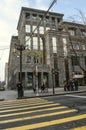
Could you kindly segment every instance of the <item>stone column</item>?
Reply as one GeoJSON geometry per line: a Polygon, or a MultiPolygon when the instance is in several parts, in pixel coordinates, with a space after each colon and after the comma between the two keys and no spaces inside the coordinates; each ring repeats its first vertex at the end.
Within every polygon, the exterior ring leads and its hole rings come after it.
{"type": "Polygon", "coordinates": [[[64,38],[60,35],[58,35],[57,40],[58,41],[57,44],[57,52],[58,66],[59,80],[59,86],[63,86],[63,81],[64,81],[66,77],[65,76],[65,68],[64,57],[63,44],[63,39],[61,38],[64,38]]]}

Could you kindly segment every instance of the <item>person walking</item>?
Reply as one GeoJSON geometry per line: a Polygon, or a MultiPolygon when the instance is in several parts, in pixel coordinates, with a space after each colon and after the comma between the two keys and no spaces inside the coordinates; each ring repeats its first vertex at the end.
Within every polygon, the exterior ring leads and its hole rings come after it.
{"type": "Polygon", "coordinates": [[[67,82],[68,81],[64,80],[64,91],[67,91],[67,82]]]}
{"type": "Polygon", "coordinates": [[[36,86],[33,87],[33,92],[36,93],[36,86]]]}

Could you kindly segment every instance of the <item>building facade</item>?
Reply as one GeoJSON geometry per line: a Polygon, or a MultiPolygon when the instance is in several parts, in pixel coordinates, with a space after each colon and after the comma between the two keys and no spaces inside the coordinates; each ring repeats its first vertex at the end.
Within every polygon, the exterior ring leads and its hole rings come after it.
{"type": "MultiPolygon", "coordinates": [[[[55,86],[53,87],[63,86],[63,82],[65,79],[69,80],[69,78],[73,78],[77,72],[78,76],[82,75],[82,69],[80,68],[80,64],[77,62],[76,64],[76,61],[78,61],[81,62],[81,66],[85,69],[86,58],[85,53],[86,49],[85,46],[85,34],[86,34],[85,30],[84,25],[66,22],[63,21],[63,14],[59,14],[54,12],[50,12],[46,13],[46,11],[28,8],[22,7],[19,19],[17,28],[18,32],[18,36],[13,36],[11,40],[9,59],[8,83],[10,88],[15,88],[17,82],[19,78],[20,70],[20,60],[19,55],[20,57],[20,52],[19,50],[15,50],[15,45],[21,46],[21,45],[25,47],[25,50],[22,51],[22,81],[24,88],[30,88],[34,87],[38,84],[39,89],[43,83],[44,82],[45,83],[47,87],[50,87],[55,86]],[[77,58],[78,56],[82,56],[77,60],[76,60],[76,56],[77,58]]],[[[84,84],[83,78],[81,78],[81,82],[84,84]]]]}

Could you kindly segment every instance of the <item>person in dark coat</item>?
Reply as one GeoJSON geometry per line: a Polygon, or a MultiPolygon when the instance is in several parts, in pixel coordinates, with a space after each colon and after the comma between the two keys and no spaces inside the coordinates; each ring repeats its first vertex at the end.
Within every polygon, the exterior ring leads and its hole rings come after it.
{"type": "Polygon", "coordinates": [[[17,85],[18,97],[18,98],[22,98],[23,94],[22,86],[21,82],[18,82],[17,85]]]}
{"type": "Polygon", "coordinates": [[[41,87],[41,93],[43,93],[45,89],[45,87],[44,82],[41,87]]]}
{"type": "Polygon", "coordinates": [[[73,80],[70,79],[68,83],[70,87],[70,91],[74,91],[74,84],[73,80]]]}
{"type": "Polygon", "coordinates": [[[75,89],[75,91],[78,91],[78,80],[76,79],[74,79],[75,89]]]}
{"type": "Polygon", "coordinates": [[[36,93],[36,87],[33,87],[33,92],[36,93]]]}

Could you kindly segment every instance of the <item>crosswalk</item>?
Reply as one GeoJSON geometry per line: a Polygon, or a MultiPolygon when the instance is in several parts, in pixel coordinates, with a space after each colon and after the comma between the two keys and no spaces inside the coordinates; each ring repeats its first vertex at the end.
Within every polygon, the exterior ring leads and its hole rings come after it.
{"type": "Polygon", "coordinates": [[[79,114],[77,109],[71,109],[66,106],[62,106],[61,104],[46,100],[42,98],[37,98],[37,97],[35,98],[24,99],[18,100],[12,100],[0,102],[0,130],[49,130],[62,130],[60,129],[69,130],[78,130],[83,129],[81,130],[86,130],[86,126],[84,122],[83,125],[80,126],[80,122],[85,120],[86,122],[86,114],[79,114]]]}

